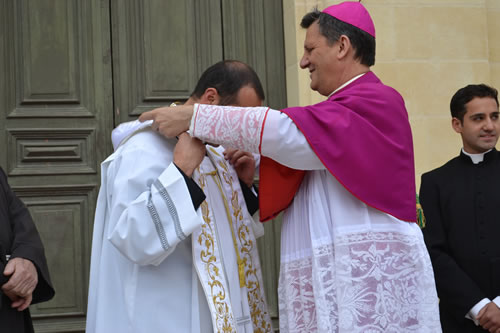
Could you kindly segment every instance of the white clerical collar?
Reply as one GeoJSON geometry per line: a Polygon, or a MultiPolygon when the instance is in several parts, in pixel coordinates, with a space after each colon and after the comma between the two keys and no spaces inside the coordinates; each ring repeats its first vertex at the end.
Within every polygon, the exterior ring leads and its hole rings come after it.
{"type": "Polygon", "coordinates": [[[366,74],[366,72],[358,75],[346,82],[335,90],[330,94],[328,95],[328,99],[329,98],[335,93],[349,84],[366,74]]]}
{"type": "Polygon", "coordinates": [[[483,161],[484,159],[484,155],[492,150],[492,149],[489,150],[483,153],[476,154],[472,154],[468,153],[462,148],[462,152],[466,155],[470,157],[473,163],[473,164],[477,164],[483,161]]]}

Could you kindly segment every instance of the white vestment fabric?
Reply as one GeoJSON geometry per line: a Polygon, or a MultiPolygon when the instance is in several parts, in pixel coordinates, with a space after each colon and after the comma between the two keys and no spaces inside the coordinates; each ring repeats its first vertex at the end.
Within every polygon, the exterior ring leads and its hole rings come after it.
{"type": "Polygon", "coordinates": [[[249,215],[235,170],[222,158],[223,148],[207,148],[207,156],[192,176],[206,194],[206,199],[196,212],[185,180],[173,162],[173,155],[176,139],[167,140],[146,125],[135,122],[117,128],[113,134],[115,152],[101,164],[102,180],[95,217],[92,250],[87,321],[87,333],[194,332],[271,332],[271,326],[264,295],[256,237],[263,235],[263,227],[249,215]]]}
{"type": "Polygon", "coordinates": [[[307,171],[304,179],[290,206],[284,212],[281,239],[281,264],[279,286],[279,298],[280,332],[341,332],[345,333],[366,332],[419,332],[423,333],[441,332],[437,294],[431,262],[417,223],[408,223],[370,207],[355,197],[338,182],[319,160],[300,131],[287,115],[278,111],[264,108],[243,108],[196,105],[190,128],[192,135],[206,141],[228,145],[267,156],[286,166],[307,171]]]}

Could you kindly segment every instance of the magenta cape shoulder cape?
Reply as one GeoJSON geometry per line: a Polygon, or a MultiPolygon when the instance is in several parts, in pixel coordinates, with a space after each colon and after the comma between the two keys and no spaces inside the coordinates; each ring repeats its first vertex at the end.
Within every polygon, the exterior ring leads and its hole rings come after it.
{"type": "MultiPolygon", "coordinates": [[[[397,91],[383,84],[371,71],[330,96],[326,101],[311,106],[287,108],[281,111],[290,117],[305,136],[311,147],[328,170],[347,190],[360,200],[370,206],[404,221],[416,222],[416,201],[413,146],[410,126],[403,99],[397,91]]],[[[289,168],[263,156],[260,169],[260,187],[261,221],[269,220],[290,204],[306,172],[289,168]]]]}

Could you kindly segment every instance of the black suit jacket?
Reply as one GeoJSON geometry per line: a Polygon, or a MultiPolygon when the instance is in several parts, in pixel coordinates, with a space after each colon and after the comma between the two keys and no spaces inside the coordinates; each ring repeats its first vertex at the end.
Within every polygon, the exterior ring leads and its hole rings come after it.
{"type": "Polygon", "coordinates": [[[484,155],[484,161],[475,165],[468,156],[462,153],[438,169],[423,174],[420,191],[420,198],[426,219],[426,226],[423,230],[424,238],[432,261],[440,303],[441,320],[444,332],[485,332],[480,327],[476,327],[473,322],[465,317],[472,307],[485,297],[491,300],[500,295],[500,154],[496,149],[484,155]]]}
{"type": "MultiPolygon", "coordinates": [[[[13,192],[7,182],[7,178],[3,170],[0,167],[0,250],[2,258],[0,261],[0,273],[3,277],[3,273],[6,253],[10,255],[12,259],[18,257],[27,259],[34,263],[38,273],[38,283],[33,293],[33,297],[32,304],[49,300],[54,296],[54,291],[51,284],[43,246],[37,230],[28,210],[21,201],[13,192]]],[[[15,309],[12,309],[10,300],[0,292],[0,296],[2,300],[0,311],[0,331],[12,333],[25,332],[32,332],[32,327],[29,309],[19,312],[15,309]]]]}

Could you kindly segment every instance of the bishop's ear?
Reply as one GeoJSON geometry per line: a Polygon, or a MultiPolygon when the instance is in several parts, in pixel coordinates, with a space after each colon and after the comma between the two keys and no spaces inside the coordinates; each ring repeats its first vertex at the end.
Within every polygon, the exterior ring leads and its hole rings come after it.
{"type": "Polygon", "coordinates": [[[352,47],[349,37],[345,35],[341,35],[338,40],[337,43],[338,50],[337,57],[339,59],[345,58],[348,54],[352,47]]]}
{"type": "Polygon", "coordinates": [[[212,87],[206,89],[204,93],[200,99],[200,104],[205,104],[218,105],[220,101],[220,96],[218,93],[217,89],[216,89],[212,87]]]}

